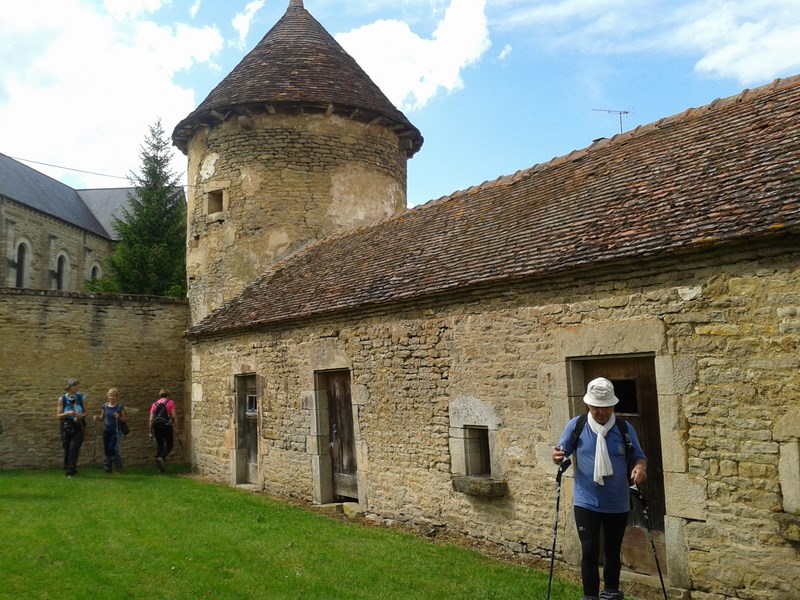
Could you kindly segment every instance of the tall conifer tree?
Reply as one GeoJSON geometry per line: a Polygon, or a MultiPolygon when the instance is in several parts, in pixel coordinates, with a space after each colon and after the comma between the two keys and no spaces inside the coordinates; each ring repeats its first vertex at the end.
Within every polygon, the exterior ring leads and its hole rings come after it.
{"type": "Polygon", "coordinates": [[[169,169],[172,156],[171,146],[159,120],[149,127],[149,133],[140,149],[140,173],[131,172],[130,179],[136,191],[128,197],[129,207],[122,210],[122,218],[112,222],[119,242],[108,263],[109,274],[91,287],[96,291],[165,296],[186,296],[185,242],[186,228],[186,210],[185,197],[178,177],[169,169]]]}

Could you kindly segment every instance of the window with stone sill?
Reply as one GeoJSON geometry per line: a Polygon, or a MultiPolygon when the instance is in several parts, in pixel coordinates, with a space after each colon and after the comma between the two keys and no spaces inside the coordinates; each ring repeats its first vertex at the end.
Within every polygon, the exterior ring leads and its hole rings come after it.
{"type": "Polygon", "coordinates": [[[500,421],[494,406],[471,396],[462,396],[451,402],[449,409],[450,423],[450,446],[452,481],[454,490],[465,494],[493,498],[505,496],[508,486],[499,471],[499,464],[494,458],[496,451],[494,447],[497,431],[500,426],[500,421]]]}
{"type": "Polygon", "coordinates": [[[222,220],[229,207],[229,198],[227,185],[220,185],[220,181],[214,184],[210,184],[205,187],[205,201],[204,205],[206,217],[210,221],[217,221],[222,220]]]}

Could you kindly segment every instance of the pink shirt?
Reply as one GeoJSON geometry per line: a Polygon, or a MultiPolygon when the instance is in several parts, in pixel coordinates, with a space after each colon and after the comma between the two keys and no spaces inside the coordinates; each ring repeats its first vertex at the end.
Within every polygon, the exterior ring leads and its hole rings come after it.
{"type": "MultiPolygon", "coordinates": [[[[175,402],[171,399],[166,399],[167,410],[167,414],[170,415],[174,412],[175,408],[175,402]]],[[[159,401],[154,402],[151,406],[150,414],[154,414],[156,409],[156,404],[162,403],[162,399],[157,400],[159,401]]]]}

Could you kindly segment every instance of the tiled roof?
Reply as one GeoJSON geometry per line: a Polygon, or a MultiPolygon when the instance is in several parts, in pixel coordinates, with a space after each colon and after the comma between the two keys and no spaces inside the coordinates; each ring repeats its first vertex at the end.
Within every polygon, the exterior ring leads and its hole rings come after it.
{"type": "Polygon", "coordinates": [[[782,233],[800,233],[800,75],[647,125],[571,154],[423,205],[387,220],[313,243],[275,266],[259,280],[190,329],[190,335],[210,334],[437,294],[477,286],[543,276],[602,264],[782,233]]]}
{"type": "Polygon", "coordinates": [[[7,197],[29,207],[106,238],[113,237],[104,228],[92,212],[83,201],[76,190],[36,170],[5,155],[0,154],[0,195],[7,197]]]}
{"type": "Polygon", "coordinates": [[[173,133],[173,143],[184,152],[196,128],[203,123],[215,124],[237,113],[262,112],[287,106],[306,111],[332,111],[370,122],[379,117],[401,137],[407,140],[407,154],[412,156],[422,145],[422,135],[391,102],[354,60],[304,7],[301,0],[292,0],[285,14],[264,37],[194,111],[176,126],[173,133]]]}

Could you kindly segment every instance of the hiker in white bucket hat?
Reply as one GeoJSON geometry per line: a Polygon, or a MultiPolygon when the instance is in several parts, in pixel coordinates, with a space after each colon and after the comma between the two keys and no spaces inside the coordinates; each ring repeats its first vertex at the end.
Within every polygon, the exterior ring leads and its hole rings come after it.
{"type": "Polygon", "coordinates": [[[642,484],[647,480],[646,458],[633,428],[625,420],[616,418],[613,408],[619,403],[612,381],[599,377],[589,382],[583,399],[589,411],[570,420],[552,454],[553,463],[560,464],[566,457],[574,454],[574,514],[582,549],[581,569],[584,600],[623,600],[624,594],[619,587],[621,565],[620,552],[630,506],[629,483],[642,484]],[[601,528],[603,532],[605,560],[603,570],[604,589],[600,591],[599,565],[601,528]]]}

